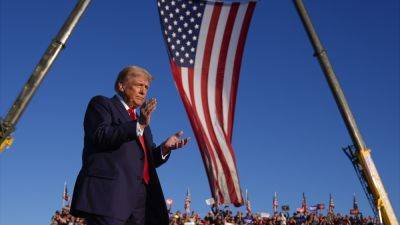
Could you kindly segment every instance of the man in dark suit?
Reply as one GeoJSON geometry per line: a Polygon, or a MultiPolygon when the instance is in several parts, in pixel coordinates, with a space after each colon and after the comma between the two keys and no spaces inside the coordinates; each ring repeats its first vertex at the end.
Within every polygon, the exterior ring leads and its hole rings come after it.
{"type": "Polygon", "coordinates": [[[84,146],[82,160],[82,166],[75,185],[71,208],[71,214],[77,216],[86,218],[89,225],[167,225],[169,220],[164,198],[157,174],[155,169],[166,162],[170,155],[170,151],[187,145],[188,139],[181,139],[182,131],[170,137],[158,147],[153,143],[152,135],[149,125],[152,113],[155,109],[157,103],[155,99],[147,101],[146,96],[153,77],[145,69],[135,66],[129,66],[120,72],[115,83],[115,90],[118,94],[111,98],[100,96],[93,97],[88,105],[84,121],[84,146]],[[140,113],[136,112],[140,108],[140,113]]]}

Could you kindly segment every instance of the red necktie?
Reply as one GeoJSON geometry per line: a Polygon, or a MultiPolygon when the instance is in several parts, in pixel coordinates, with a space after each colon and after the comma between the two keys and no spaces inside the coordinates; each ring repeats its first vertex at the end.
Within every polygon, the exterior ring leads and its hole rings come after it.
{"type": "MultiPolygon", "coordinates": [[[[138,137],[139,140],[144,153],[144,161],[143,176],[143,180],[144,180],[146,184],[148,184],[150,179],[148,166],[147,153],[148,152],[147,149],[146,145],[144,141],[144,137],[143,135],[138,137]]],[[[137,117],[135,113],[133,108],[129,108],[131,109],[128,109],[129,116],[133,119],[131,120],[137,120],[137,117]]]]}

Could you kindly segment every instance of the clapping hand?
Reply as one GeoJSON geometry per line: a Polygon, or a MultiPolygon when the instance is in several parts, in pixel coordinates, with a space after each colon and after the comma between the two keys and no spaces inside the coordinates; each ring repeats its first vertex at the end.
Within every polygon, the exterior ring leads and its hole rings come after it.
{"type": "Polygon", "coordinates": [[[163,147],[164,152],[163,153],[164,155],[168,154],[171,150],[175,150],[176,149],[181,148],[187,144],[191,137],[183,139],[180,137],[183,135],[183,131],[180,131],[170,137],[164,142],[163,147]]]}
{"type": "Polygon", "coordinates": [[[157,103],[156,99],[154,98],[151,99],[146,101],[140,108],[140,113],[141,111],[139,118],[139,123],[142,127],[143,128],[149,125],[150,124],[151,116],[152,112],[155,110],[157,103]]]}

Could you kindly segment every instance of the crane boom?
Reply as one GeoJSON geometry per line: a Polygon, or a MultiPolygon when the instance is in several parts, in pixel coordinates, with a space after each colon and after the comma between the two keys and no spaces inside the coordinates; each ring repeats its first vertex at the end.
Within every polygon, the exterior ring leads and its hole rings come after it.
{"type": "Polygon", "coordinates": [[[26,83],[4,119],[0,118],[0,152],[1,152],[12,144],[13,140],[11,136],[19,119],[26,108],[37,89],[43,80],[55,60],[65,45],[75,26],[76,25],[88,6],[91,0],[79,0],[73,10],[55,38],[51,42],[46,51],[36,66],[29,79],[26,83]]]}
{"type": "Polygon", "coordinates": [[[302,22],[315,51],[315,55],[317,58],[328,82],[338,107],[354,145],[356,149],[353,154],[356,158],[361,173],[361,178],[365,180],[365,183],[370,191],[367,195],[370,194],[373,196],[375,210],[373,209],[374,212],[378,212],[378,217],[381,223],[383,222],[386,225],[398,225],[398,222],[383,184],[375,165],[372,159],[370,151],[366,146],[346,99],[334,72],[326,51],[323,47],[309,17],[302,0],[294,0],[295,5],[302,22]]]}

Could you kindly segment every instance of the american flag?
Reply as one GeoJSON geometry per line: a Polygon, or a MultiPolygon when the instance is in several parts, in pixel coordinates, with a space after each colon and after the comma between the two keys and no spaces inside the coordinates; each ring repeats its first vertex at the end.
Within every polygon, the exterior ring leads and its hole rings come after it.
{"type": "Polygon", "coordinates": [[[67,201],[68,203],[69,197],[67,187],[67,185],[65,181],[64,186],[63,195],[62,196],[63,200],[67,201]]]}
{"type": "Polygon", "coordinates": [[[297,208],[296,212],[300,213],[304,213],[305,211],[303,207],[299,208],[297,208]]]}
{"type": "Polygon", "coordinates": [[[184,205],[184,208],[187,215],[191,214],[190,213],[190,207],[191,199],[189,189],[188,187],[186,194],[184,205]]]}
{"type": "Polygon", "coordinates": [[[302,207],[304,210],[304,212],[307,212],[307,203],[305,194],[303,191],[302,198],[302,207]]]}
{"type": "Polygon", "coordinates": [[[276,213],[278,209],[278,199],[276,191],[274,194],[273,201],[273,207],[274,213],[276,213]]]}
{"type": "Polygon", "coordinates": [[[251,214],[252,211],[251,204],[249,197],[249,195],[247,189],[246,190],[246,202],[245,200],[246,212],[250,214],[251,214]]]}
{"type": "Polygon", "coordinates": [[[234,203],[237,207],[243,204],[238,175],[236,160],[231,142],[233,126],[235,105],[242,57],[247,33],[255,5],[254,1],[244,3],[234,2],[227,3],[196,0],[157,0],[162,31],[167,48],[174,80],[183,102],[197,140],[206,170],[212,194],[219,204],[234,203]]]}
{"type": "Polygon", "coordinates": [[[173,201],[173,199],[169,198],[167,200],[166,198],[166,203],[168,211],[170,211],[172,207],[173,201]]]}
{"type": "Polygon", "coordinates": [[[355,194],[354,193],[353,200],[353,209],[358,209],[358,202],[357,202],[355,194]]]}
{"type": "Polygon", "coordinates": [[[334,207],[335,207],[333,198],[332,194],[330,194],[329,205],[328,211],[329,213],[333,213],[334,207]]]}

